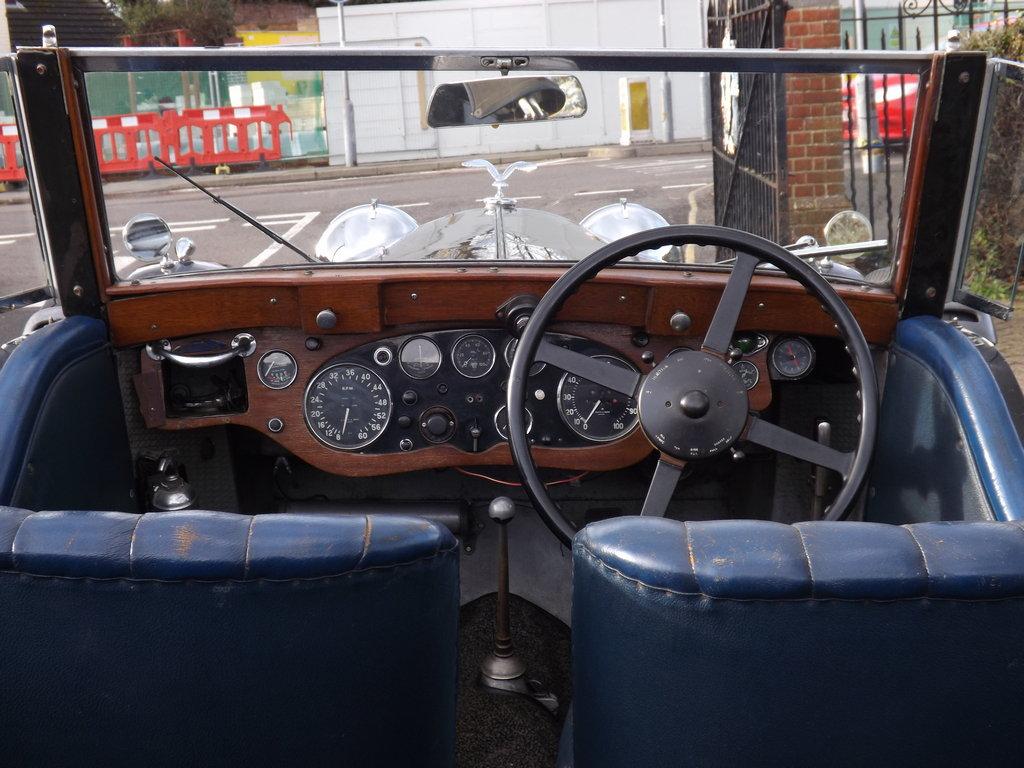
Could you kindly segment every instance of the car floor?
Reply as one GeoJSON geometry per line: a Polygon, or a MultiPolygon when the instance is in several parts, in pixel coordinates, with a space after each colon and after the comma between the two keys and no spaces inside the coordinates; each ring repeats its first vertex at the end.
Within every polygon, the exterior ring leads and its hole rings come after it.
{"type": "Polygon", "coordinates": [[[479,665],[493,647],[496,596],[491,593],[463,606],[460,617],[460,657],[457,735],[458,768],[551,768],[556,762],[558,741],[565,712],[571,699],[570,654],[570,629],[561,621],[525,600],[512,594],[510,604],[512,635],[517,649],[527,665],[529,677],[540,681],[558,697],[561,706],[558,718],[553,718],[537,704],[515,696],[493,693],[478,686],[479,665]]]}

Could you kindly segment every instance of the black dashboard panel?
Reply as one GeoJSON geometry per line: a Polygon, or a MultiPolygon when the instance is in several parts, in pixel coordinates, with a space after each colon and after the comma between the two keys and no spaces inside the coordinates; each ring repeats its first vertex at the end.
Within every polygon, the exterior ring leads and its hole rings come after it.
{"type": "MultiPolygon", "coordinates": [[[[501,329],[460,329],[401,335],[368,343],[331,358],[303,380],[306,426],[322,444],[344,450],[332,445],[332,439],[342,440],[337,434],[341,414],[332,415],[329,435],[319,429],[317,420],[324,415],[323,400],[309,384],[321,381],[323,372],[355,366],[354,372],[363,375],[363,369],[375,375],[366,379],[375,385],[377,376],[387,389],[387,406],[382,405],[383,398],[373,400],[374,406],[389,413],[385,423],[367,444],[360,440],[352,450],[362,454],[389,454],[446,444],[474,454],[506,441],[500,430],[506,425],[503,411],[511,354],[507,349],[514,340],[501,329]]],[[[531,373],[527,407],[532,417],[531,442],[539,445],[570,448],[592,445],[599,441],[587,438],[568,426],[560,414],[559,386],[564,374],[552,365],[537,365],[531,373]]],[[[614,349],[574,335],[548,334],[549,341],[591,356],[608,356],[630,366],[614,349]]],[[[626,436],[635,428],[635,421],[625,421],[615,439],[626,436]]],[[[381,394],[375,386],[375,398],[381,394]]]]}

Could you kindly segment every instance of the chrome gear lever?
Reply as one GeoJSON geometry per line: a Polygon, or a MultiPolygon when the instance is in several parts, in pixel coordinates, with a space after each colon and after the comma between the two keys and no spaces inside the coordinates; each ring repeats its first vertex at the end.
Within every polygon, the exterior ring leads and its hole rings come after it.
{"type": "Polygon", "coordinates": [[[507,525],[515,517],[515,506],[512,500],[506,497],[496,497],[489,505],[488,515],[498,526],[498,582],[494,648],[481,664],[480,675],[480,685],[493,691],[521,695],[534,701],[554,716],[558,714],[559,703],[556,696],[542,687],[541,682],[527,678],[525,662],[516,653],[511,634],[509,602],[509,570],[507,525]]]}

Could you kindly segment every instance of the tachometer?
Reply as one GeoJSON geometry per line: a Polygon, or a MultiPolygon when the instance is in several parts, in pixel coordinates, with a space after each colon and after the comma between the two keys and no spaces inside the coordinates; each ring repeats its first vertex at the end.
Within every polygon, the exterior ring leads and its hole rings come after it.
{"type": "Polygon", "coordinates": [[[316,374],[310,382],[305,393],[304,413],[307,426],[318,440],[331,448],[339,450],[355,450],[367,446],[382,434],[391,417],[392,405],[390,393],[385,383],[376,373],[361,365],[342,363],[328,367],[316,374]]]}
{"type": "Polygon", "coordinates": [[[468,334],[459,338],[453,346],[451,355],[453,364],[458,372],[468,378],[479,378],[487,374],[493,368],[496,357],[494,346],[485,338],[477,334],[468,334]]]}
{"type": "Polygon", "coordinates": [[[787,337],[778,341],[771,352],[771,362],[777,373],[787,379],[799,379],[808,374],[814,365],[815,357],[813,347],[803,337],[787,337]]]}
{"type": "MultiPolygon", "coordinates": [[[[571,373],[565,373],[558,384],[557,398],[560,415],[568,427],[585,439],[596,442],[606,442],[622,437],[636,426],[638,419],[638,408],[635,400],[571,373]]],[[[602,360],[608,364],[631,370],[636,370],[625,361],[606,355],[594,355],[593,359],[602,360]]]]}

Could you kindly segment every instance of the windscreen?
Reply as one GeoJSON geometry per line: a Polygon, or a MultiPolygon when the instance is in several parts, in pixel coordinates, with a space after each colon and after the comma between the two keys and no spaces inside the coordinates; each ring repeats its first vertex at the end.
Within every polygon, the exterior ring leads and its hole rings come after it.
{"type": "MultiPolygon", "coordinates": [[[[767,74],[571,71],[502,73],[491,71],[185,71],[88,73],[86,84],[116,272],[121,280],[176,276],[200,270],[383,263],[409,266],[446,262],[572,262],[625,235],[669,224],[717,224],[745,230],[793,248],[829,278],[888,285],[917,92],[914,75],[767,74]],[[145,218],[146,248],[133,247],[132,223],[145,214],[167,223],[155,242],[151,219],[145,218]]],[[[655,266],[729,266],[732,252],[691,246],[655,248],[632,256],[630,262],[655,266]]]]}

